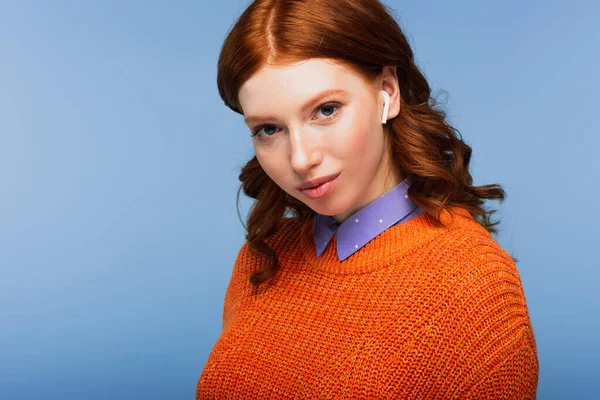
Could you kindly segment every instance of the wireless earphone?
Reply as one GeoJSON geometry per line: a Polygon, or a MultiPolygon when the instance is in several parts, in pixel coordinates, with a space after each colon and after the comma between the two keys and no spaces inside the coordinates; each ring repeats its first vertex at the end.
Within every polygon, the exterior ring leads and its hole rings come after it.
{"type": "Polygon", "coordinates": [[[382,123],[385,124],[387,120],[388,110],[389,112],[390,97],[388,93],[386,92],[387,91],[381,90],[381,94],[383,95],[384,99],[384,109],[382,117],[382,123]]]}

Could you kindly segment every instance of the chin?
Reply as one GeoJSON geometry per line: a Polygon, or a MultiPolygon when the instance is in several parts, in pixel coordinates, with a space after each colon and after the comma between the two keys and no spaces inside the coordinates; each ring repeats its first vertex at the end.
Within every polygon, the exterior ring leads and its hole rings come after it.
{"type": "Polygon", "coordinates": [[[305,204],[317,213],[329,216],[333,216],[341,214],[348,210],[349,207],[334,200],[329,202],[330,204],[327,204],[328,202],[320,202],[317,200],[305,204]]]}

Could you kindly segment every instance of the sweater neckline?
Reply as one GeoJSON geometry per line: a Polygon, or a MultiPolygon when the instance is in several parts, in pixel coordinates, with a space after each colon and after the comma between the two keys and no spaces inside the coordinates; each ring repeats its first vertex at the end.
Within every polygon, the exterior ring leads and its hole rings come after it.
{"type": "Polygon", "coordinates": [[[307,220],[301,227],[300,246],[307,268],[331,274],[346,275],[368,273],[389,266],[413,251],[413,249],[421,247],[429,242],[447,230],[449,225],[467,223],[467,219],[477,223],[468,211],[462,207],[452,206],[455,215],[446,209],[442,210],[440,216],[443,226],[437,226],[430,215],[424,212],[405,222],[390,227],[366,244],[360,249],[344,260],[340,261],[337,252],[337,233],[331,240],[321,255],[317,257],[314,239],[314,218],[307,220]],[[456,218],[457,214],[466,218],[456,218]]]}

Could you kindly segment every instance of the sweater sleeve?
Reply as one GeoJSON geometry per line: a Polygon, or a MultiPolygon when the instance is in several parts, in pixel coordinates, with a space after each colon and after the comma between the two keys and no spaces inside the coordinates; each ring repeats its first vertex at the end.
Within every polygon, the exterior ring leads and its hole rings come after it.
{"type": "Polygon", "coordinates": [[[232,317],[239,303],[245,295],[251,291],[251,283],[249,282],[250,272],[248,269],[249,264],[248,259],[251,255],[248,248],[248,244],[246,241],[239,251],[234,264],[229,282],[225,293],[223,306],[222,323],[222,330],[225,331],[228,327],[232,317]]]}
{"type": "Polygon", "coordinates": [[[536,392],[538,380],[538,363],[535,342],[533,336],[527,332],[522,335],[522,341],[514,348],[506,352],[506,357],[497,365],[492,369],[478,382],[469,391],[464,398],[468,400],[483,399],[521,399],[525,400],[536,399],[536,392]]]}
{"type": "Polygon", "coordinates": [[[506,258],[489,260],[484,257],[485,261],[472,276],[476,277],[470,285],[469,294],[463,299],[456,315],[461,319],[461,328],[457,331],[460,337],[458,350],[462,363],[471,369],[463,369],[463,373],[457,381],[461,399],[535,399],[538,381],[538,373],[539,369],[536,344],[520,277],[513,261],[506,258]]]}

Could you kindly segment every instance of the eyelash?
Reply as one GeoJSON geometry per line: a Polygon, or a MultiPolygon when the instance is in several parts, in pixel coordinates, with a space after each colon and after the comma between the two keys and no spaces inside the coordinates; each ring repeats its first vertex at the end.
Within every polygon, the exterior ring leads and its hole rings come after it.
{"type": "MultiPolygon", "coordinates": [[[[335,109],[334,113],[322,119],[326,120],[324,121],[329,121],[335,118],[339,113],[339,109],[343,106],[339,103],[334,102],[324,103],[320,105],[315,109],[318,111],[325,107],[334,107],[335,109]]],[[[271,124],[264,124],[266,125],[261,125],[257,127],[252,131],[251,136],[252,138],[257,137],[262,140],[268,140],[275,135],[275,133],[269,136],[262,136],[257,134],[264,128],[270,126],[275,126],[271,124]]]]}

